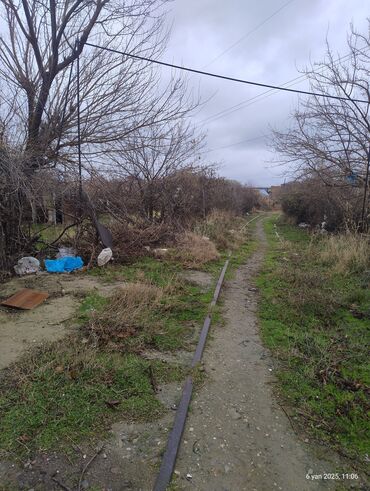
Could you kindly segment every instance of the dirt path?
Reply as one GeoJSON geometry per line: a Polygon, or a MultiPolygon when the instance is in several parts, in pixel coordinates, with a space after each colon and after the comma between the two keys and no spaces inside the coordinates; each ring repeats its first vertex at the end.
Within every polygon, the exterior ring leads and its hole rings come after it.
{"type": "Polygon", "coordinates": [[[259,243],[258,249],[245,266],[241,267],[233,280],[227,283],[224,292],[224,306],[225,326],[218,326],[212,330],[213,338],[208,344],[203,360],[209,378],[204,386],[194,397],[188,419],[176,468],[176,482],[180,489],[215,491],[269,491],[273,490],[302,491],[313,489],[333,489],[331,482],[307,481],[306,476],[310,469],[315,474],[335,471],[336,462],[329,462],[314,456],[313,449],[309,443],[301,440],[294,432],[287,417],[276,401],[271,386],[275,381],[273,362],[262,344],[259,336],[256,313],[257,305],[257,294],[253,287],[253,278],[260,269],[266,248],[266,242],[261,221],[256,230],[259,243]]]}

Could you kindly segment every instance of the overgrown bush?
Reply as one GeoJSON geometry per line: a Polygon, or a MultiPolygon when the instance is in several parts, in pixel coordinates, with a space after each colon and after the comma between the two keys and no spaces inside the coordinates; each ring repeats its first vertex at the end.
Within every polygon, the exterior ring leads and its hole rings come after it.
{"type": "Polygon", "coordinates": [[[306,223],[313,227],[321,226],[324,223],[326,231],[349,230],[357,230],[361,219],[362,194],[363,190],[349,186],[345,187],[330,187],[325,185],[321,180],[315,179],[306,179],[305,181],[290,183],[283,185],[280,196],[280,200],[282,209],[287,216],[294,220],[295,223],[306,223]]]}

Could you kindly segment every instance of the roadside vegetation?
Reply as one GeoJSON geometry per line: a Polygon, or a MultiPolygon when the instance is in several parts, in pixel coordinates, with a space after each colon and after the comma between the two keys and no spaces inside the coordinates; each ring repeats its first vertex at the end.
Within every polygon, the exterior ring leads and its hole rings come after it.
{"type": "MultiPolygon", "coordinates": [[[[181,249],[172,248],[164,258],[144,257],[129,264],[109,264],[102,268],[91,268],[88,274],[99,278],[102,284],[114,284],[113,292],[107,298],[95,290],[80,299],[80,305],[75,318],[76,330],[64,340],[36,348],[1,374],[2,390],[0,398],[0,452],[8,458],[31,456],[36,452],[55,450],[68,451],[72,444],[89,439],[93,441],[103,437],[113,421],[150,421],[161,417],[166,409],[156,396],[160,385],[184,379],[189,369],[183,364],[166,362],[161,359],[161,352],[193,351],[197,340],[197,333],[208,310],[213,294],[213,287],[230,249],[236,251],[231,266],[231,271],[250,254],[254,245],[246,220],[220,214],[226,232],[232,230],[230,243],[225,241],[225,248],[218,251],[211,239],[188,232],[187,255],[181,257],[181,249]],[[213,281],[207,289],[185,279],[191,254],[193,268],[210,273],[213,281]],[[157,353],[155,360],[147,356],[148,350],[157,353]],[[208,254],[209,249],[217,253],[208,254]]],[[[213,233],[212,227],[208,224],[208,231],[213,233]]]]}
{"type": "Polygon", "coordinates": [[[282,400],[288,413],[307,431],[309,436],[334,446],[337,451],[357,461],[358,465],[364,467],[369,454],[370,430],[368,422],[368,401],[370,382],[370,372],[368,360],[368,348],[370,341],[370,250],[368,237],[354,234],[336,235],[309,234],[306,230],[287,224],[279,215],[265,220],[269,248],[263,271],[257,280],[261,293],[260,309],[261,329],[264,341],[277,359],[277,373],[282,400]]]}

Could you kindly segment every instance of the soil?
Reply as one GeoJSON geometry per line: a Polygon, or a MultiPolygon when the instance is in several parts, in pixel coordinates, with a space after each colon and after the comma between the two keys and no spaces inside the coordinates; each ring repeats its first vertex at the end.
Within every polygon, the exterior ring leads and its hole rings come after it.
{"type": "Polygon", "coordinates": [[[32,310],[22,310],[0,307],[0,369],[5,368],[15,361],[28,349],[34,345],[39,345],[48,341],[55,341],[63,338],[67,333],[69,329],[73,329],[73,322],[67,322],[72,320],[83,297],[90,291],[97,291],[101,295],[109,295],[118,284],[104,284],[97,278],[80,274],[67,274],[53,275],[45,273],[14,278],[0,287],[0,299],[3,300],[12,295],[22,288],[31,288],[49,293],[49,298],[43,303],[32,310]]]}
{"type": "Polygon", "coordinates": [[[304,491],[314,489],[338,489],[336,481],[312,480],[306,478],[307,473],[314,475],[337,472],[351,472],[350,467],[343,467],[338,457],[322,447],[318,447],[293,431],[290,419],[279,404],[272,388],[275,382],[273,361],[261,342],[256,314],[258,295],[253,279],[260,269],[266,247],[266,241],[261,222],[258,222],[256,232],[259,243],[258,251],[237,272],[234,279],[226,283],[222,297],[225,326],[212,328],[213,339],[208,344],[203,359],[208,379],[205,385],[193,398],[176,466],[175,479],[176,489],[204,491],[269,491],[273,490],[294,491],[304,491]]]}
{"type": "MultiPolygon", "coordinates": [[[[350,467],[342,467],[337,456],[329,454],[327,449],[318,447],[293,431],[290,420],[279,404],[272,387],[275,382],[273,361],[261,342],[256,314],[258,295],[252,280],[261,267],[266,247],[262,224],[258,222],[256,231],[260,246],[245,266],[238,270],[233,280],[226,282],[222,295],[225,324],[211,327],[211,335],[203,358],[206,377],[205,384],[195,392],[189,413],[175,472],[173,489],[208,491],[269,491],[273,490],[300,491],[315,489],[336,489],[333,481],[313,481],[305,479],[308,472],[316,475],[341,469],[345,472],[351,472],[350,467]]],[[[78,446],[71,443],[71,454],[67,456],[55,454],[38,455],[29,463],[0,462],[0,483],[13,483],[7,489],[54,491],[62,489],[90,489],[96,491],[151,490],[158,471],[160,462],[173,421],[176,407],[181,397],[182,383],[174,383],[159,387],[158,396],[167,409],[164,418],[153,423],[116,422],[105,440],[94,446],[88,443],[78,446]],[[93,457],[91,463],[82,475],[83,470],[93,457]]],[[[159,352],[147,352],[148,357],[159,357],[159,352]]],[[[179,358],[185,364],[189,356],[184,353],[179,358]]],[[[206,286],[211,279],[197,278],[206,286]]]]}
{"type": "Polygon", "coordinates": [[[202,288],[206,290],[212,285],[212,279],[213,281],[212,275],[206,272],[199,271],[195,270],[189,270],[182,273],[182,274],[185,279],[190,282],[194,283],[202,288]]]}

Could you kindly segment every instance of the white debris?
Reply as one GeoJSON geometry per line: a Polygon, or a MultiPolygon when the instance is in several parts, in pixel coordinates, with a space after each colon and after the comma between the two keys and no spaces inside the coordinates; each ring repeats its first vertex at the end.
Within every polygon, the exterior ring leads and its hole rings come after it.
{"type": "Polygon", "coordinates": [[[77,255],[76,250],[72,247],[60,247],[57,254],[56,253],[56,258],[58,259],[66,257],[74,257],[77,255]]]}
{"type": "Polygon", "coordinates": [[[98,266],[102,266],[109,262],[112,258],[113,254],[111,249],[110,248],[106,248],[102,250],[98,256],[97,260],[98,266]]]}
{"type": "Polygon", "coordinates": [[[166,248],[155,248],[157,249],[153,249],[154,256],[158,258],[160,258],[166,256],[168,253],[168,249],[166,248]]]}
{"type": "Polygon", "coordinates": [[[23,258],[19,259],[17,265],[14,266],[14,269],[17,275],[23,275],[36,273],[40,271],[40,263],[37,258],[31,257],[21,257],[23,258]]]}

